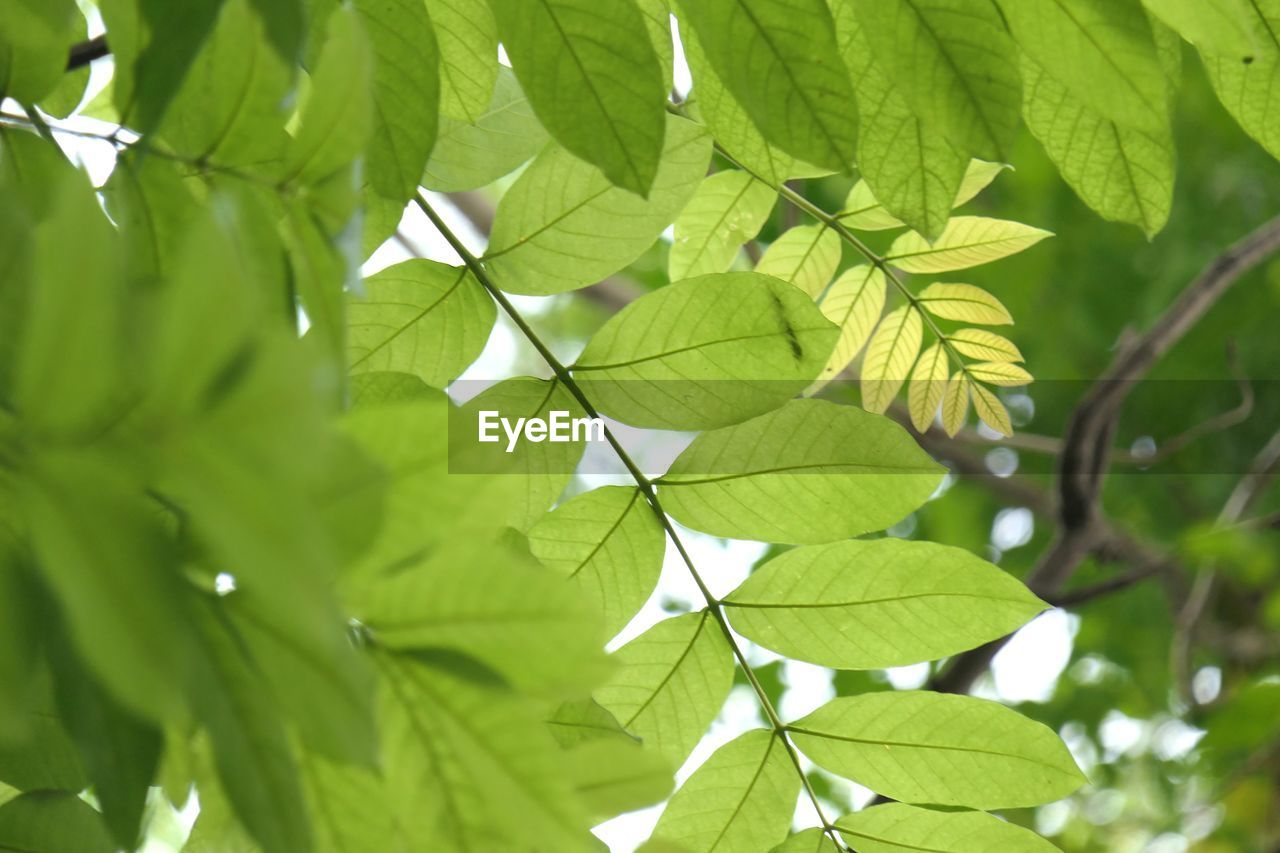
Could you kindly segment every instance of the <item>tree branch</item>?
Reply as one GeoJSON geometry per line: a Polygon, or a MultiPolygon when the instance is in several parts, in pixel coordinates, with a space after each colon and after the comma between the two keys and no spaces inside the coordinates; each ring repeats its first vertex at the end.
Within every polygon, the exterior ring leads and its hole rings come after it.
{"type": "Polygon", "coordinates": [[[76,44],[70,48],[66,70],[71,71],[89,64],[93,61],[110,55],[111,51],[104,34],[76,44]]]}
{"type": "MultiPolygon", "coordinates": [[[[1240,277],[1280,247],[1280,217],[1267,222],[1217,257],[1192,281],[1145,335],[1123,347],[1076,407],[1070,419],[1059,464],[1057,506],[1059,531],[1026,579],[1027,586],[1041,598],[1054,599],[1085,557],[1101,552],[1115,552],[1116,547],[1131,548],[1137,543],[1121,540],[1099,513],[1100,490],[1109,463],[1109,450],[1123,404],[1135,385],[1141,381],[1162,355],[1172,348],[1240,277]]],[[[1009,638],[1005,638],[958,656],[950,667],[932,682],[933,689],[948,692],[966,692],[1009,638]]],[[[1152,566],[1164,561],[1150,560],[1152,566]]],[[[1280,440],[1275,451],[1280,456],[1280,440]]]]}

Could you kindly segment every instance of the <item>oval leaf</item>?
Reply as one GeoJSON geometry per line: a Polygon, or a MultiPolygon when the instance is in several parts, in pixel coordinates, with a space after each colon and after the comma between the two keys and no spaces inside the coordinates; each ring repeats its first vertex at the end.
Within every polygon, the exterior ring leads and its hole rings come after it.
{"type": "Polygon", "coordinates": [[[869,411],[881,413],[886,410],[910,374],[922,343],[923,328],[920,312],[909,304],[896,309],[885,317],[868,345],[861,369],[861,389],[863,406],[869,411]]]}
{"type": "Polygon", "coordinates": [[[802,291],[775,278],[743,272],[703,276],[677,283],[641,297],[614,316],[591,339],[573,369],[576,379],[602,412],[634,426],[682,429],[705,429],[737,422],[774,408],[804,390],[820,372],[839,333],[802,291]]]}
{"type": "Polygon", "coordinates": [[[669,276],[673,281],[702,274],[723,272],[729,268],[742,245],[754,238],[768,217],[776,200],[776,191],[743,171],[729,170],[711,175],[702,182],[674,223],[674,238],[668,260],[669,276]]]}
{"type": "Polygon", "coordinates": [[[793,549],[764,564],[723,601],[735,630],[765,647],[792,658],[841,669],[870,669],[903,665],[942,658],[1011,633],[1048,607],[1013,577],[964,550],[930,543],[887,538],[869,541],[855,540],[793,549]]]}
{"type": "Polygon", "coordinates": [[[937,486],[943,469],[931,460],[896,422],[847,406],[811,399],[792,401],[776,411],[732,427],[706,432],[696,438],[658,482],[664,507],[679,522],[705,532],[727,537],[796,544],[829,542],[888,527],[922,504],[937,486]]]}
{"type": "Polygon", "coordinates": [[[989,809],[1033,806],[1057,800],[1073,792],[1086,780],[1060,738],[1048,728],[994,702],[963,696],[917,691],[891,691],[836,699],[788,727],[798,748],[818,764],[897,801],[989,809]]]}
{"type": "Polygon", "coordinates": [[[891,803],[875,806],[843,817],[836,821],[837,830],[862,853],[973,853],[1057,853],[1058,848],[1026,828],[981,812],[948,812],[925,809],[899,803],[891,803]]]}
{"type": "Polygon", "coordinates": [[[1016,222],[979,217],[964,216],[952,218],[935,242],[931,244],[918,234],[913,232],[898,237],[890,247],[886,260],[906,272],[919,273],[945,272],[982,265],[1019,252],[1050,236],[1051,232],[1016,222]]]}

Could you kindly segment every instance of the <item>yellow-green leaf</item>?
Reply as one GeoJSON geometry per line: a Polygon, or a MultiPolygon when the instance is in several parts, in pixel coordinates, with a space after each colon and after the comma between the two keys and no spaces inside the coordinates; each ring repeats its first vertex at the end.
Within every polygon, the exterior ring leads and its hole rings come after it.
{"type": "MultiPolygon", "coordinates": [[[[872,231],[885,230],[906,226],[902,221],[888,212],[876,198],[866,180],[858,180],[850,191],[839,217],[842,223],[857,230],[872,231]]],[[[970,161],[952,206],[958,207],[969,201],[989,185],[1001,171],[1011,168],[1005,164],[975,159],[970,161]]]]}
{"type": "Polygon", "coordinates": [[[968,364],[967,369],[970,376],[977,380],[993,385],[1004,387],[1014,387],[1028,384],[1033,381],[1032,375],[1022,367],[1016,364],[1005,362],[981,362],[968,364]]]}
{"type": "Polygon", "coordinates": [[[1016,222],[972,216],[953,217],[932,245],[917,233],[913,232],[898,237],[889,248],[886,260],[906,272],[919,273],[933,273],[962,269],[982,265],[1019,252],[1052,235],[1048,231],[1016,222]]]}
{"type": "Polygon", "coordinates": [[[964,424],[967,416],[969,397],[969,383],[962,371],[956,371],[947,385],[942,406],[942,420],[943,428],[949,436],[954,436],[964,424]]]}
{"type": "Polygon", "coordinates": [[[1004,436],[1010,436],[1014,433],[1009,414],[1006,408],[993,391],[977,383],[972,383],[971,391],[975,412],[990,428],[1004,436]]]}
{"type": "Polygon", "coordinates": [[[926,432],[933,420],[946,390],[949,367],[947,352],[941,343],[935,343],[925,351],[917,362],[912,373],[908,396],[908,406],[913,426],[920,432],[926,432]]]}
{"type": "Polygon", "coordinates": [[[823,314],[840,327],[840,335],[831,356],[820,374],[818,387],[835,378],[852,362],[868,341],[881,316],[886,297],[886,282],[882,271],[872,265],[860,265],[851,268],[840,275],[828,290],[820,305],[823,314]]]}
{"type": "Polygon", "coordinates": [[[776,192],[744,171],[729,170],[714,174],[703,180],[674,223],[674,240],[669,254],[668,269],[672,281],[704,274],[723,272],[729,268],[742,245],[755,237],[768,217],[776,199],[776,192]]]}
{"type": "Polygon", "coordinates": [[[1013,324],[1013,319],[1003,304],[994,296],[985,290],[972,285],[935,282],[926,287],[918,296],[918,302],[933,315],[946,319],[988,325],[1013,324]]]}
{"type": "Polygon", "coordinates": [[[874,806],[839,818],[835,823],[842,836],[861,853],[997,853],[1058,853],[1058,848],[1026,828],[982,812],[964,811],[938,811],[897,803],[874,806]]]}
{"type": "Polygon", "coordinates": [[[823,224],[798,226],[787,231],[770,245],[755,267],[757,272],[771,275],[793,284],[815,298],[825,290],[836,270],[841,257],[842,244],[836,233],[823,224]]]}
{"type": "Polygon", "coordinates": [[[869,411],[880,413],[885,411],[909,376],[921,346],[923,326],[919,311],[908,305],[904,305],[885,316],[868,345],[861,372],[861,387],[863,406],[869,411]]]}
{"type": "Polygon", "coordinates": [[[1020,362],[1025,361],[1018,347],[1006,338],[988,330],[973,328],[965,328],[948,335],[947,340],[961,354],[974,358],[995,362],[1020,362]]]}

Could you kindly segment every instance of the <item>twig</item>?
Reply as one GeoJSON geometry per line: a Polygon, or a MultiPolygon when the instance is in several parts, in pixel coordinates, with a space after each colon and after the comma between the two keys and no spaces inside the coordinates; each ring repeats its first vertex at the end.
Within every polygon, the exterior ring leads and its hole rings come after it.
{"type": "Polygon", "coordinates": [[[76,44],[70,48],[66,70],[71,71],[89,64],[93,61],[110,55],[111,51],[104,34],[76,44]]]}
{"type": "MultiPolygon", "coordinates": [[[[1054,599],[1082,561],[1091,554],[1115,546],[1114,533],[1099,514],[1100,489],[1110,460],[1109,450],[1121,409],[1131,390],[1143,379],[1158,359],[1174,345],[1242,275],[1280,247],[1280,217],[1264,224],[1214,259],[1175,300],[1146,334],[1122,347],[1108,369],[1095,382],[1072,413],[1059,463],[1057,507],[1059,531],[1026,579],[1027,587],[1043,598],[1054,599]]],[[[931,685],[935,690],[966,693],[1008,638],[1004,638],[961,655],[931,685]]]]}

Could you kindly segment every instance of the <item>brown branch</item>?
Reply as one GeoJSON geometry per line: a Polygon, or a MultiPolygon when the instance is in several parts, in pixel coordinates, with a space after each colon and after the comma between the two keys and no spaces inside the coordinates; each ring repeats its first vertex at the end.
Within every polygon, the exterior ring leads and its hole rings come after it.
{"type": "MultiPolygon", "coordinates": [[[[1059,530],[1026,579],[1027,586],[1043,599],[1054,599],[1084,559],[1092,554],[1117,552],[1138,544],[1118,539],[1110,524],[1100,517],[1098,501],[1110,458],[1109,451],[1123,404],[1135,386],[1142,380],[1163,354],[1173,347],[1240,277],[1280,247],[1280,217],[1267,222],[1217,257],[1189,284],[1146,334],[1122,346],[1111,364],[1085,394],[1069,420],[1058,470],[1057,514],[1059,530]]],[[[934,679],[930,687],[943,692],[967,692],[1009,638],[1003,638],[958,656],[947,670],[934,679]]],[[[1142,559],[1140,564],[1160,565],[1164,559],[1142,559]]]]}
{"type": "Polygon", "coordinates": [[[104,34],[94,38],[75,44],[70,48],[66,70],[71,71],[87,65],[93,61],[110,55],[111,51],[104,34]]]}

